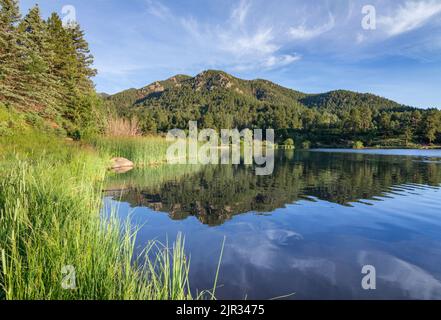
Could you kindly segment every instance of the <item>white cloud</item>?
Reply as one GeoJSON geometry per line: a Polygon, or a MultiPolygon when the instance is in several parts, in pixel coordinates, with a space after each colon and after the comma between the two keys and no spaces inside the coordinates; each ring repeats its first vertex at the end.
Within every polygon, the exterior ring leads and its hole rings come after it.
{"type": "Polygon", "coordinates": [[[235,23],[240,24],[238,25],[243,25],[246,19],[251,5],[249,1],[247,0],[241,0],[239,4],[236,8],[234,8],[231,14],[231,20],[235,23]]]}
{"type": "MultiPolygon", "coordinates": [[[[273,69],[289,65],[301,59],[301,55],[286,53],[281,50],[290,40],[286,40],[286,33],[280,31],[274,21],[268,21],[264,19],[252,19],[259,11],[253,12],[251,0],[242,0],[231,7],[229,14],[225,22],[217,24],[202,21],[193,16],[179,16],[170,8],[166,6],[159,0],[146,0],[148,13],[168,23],[173,24],[184,31],[179,38],[180,47],[191,47],[191,51],[197,52],[196,56],[203,57],[204,61],[199,61],[195,64],[209,65],[213,68],[227,68],[238,70],[273,69]],[[273,28],[277,29],[276,33],[273,28]]],[[[334,21],[331,15],[330,22],[322,28],[333,28],[334,21]]],[[[196,58],[188,56],[189,59],[196,58]]]]}
{"type": "Polygon", "coordinates": [[[283,54],[281,55],[271,55],[262,59],[253,62],[245,61],[241,63],[236,64],[231,68],[235,71],[239,72],[250,71],[254,70],[259,69],[271,70],[289,65],[297,61],[301,60],[301,56],[296,54],[290,55],[292,54],[283,54]]]}
{"type": "Polygon", "coordinates": [[[271,56],[264,62],[263,66],[269,69],[271,69],[275,67],[280,67],[288,65],[300,60],[302,56],[298,55],[282,55],[278,56],[271,56]]]}
{"type": "Polygon", "coordinates": [[[307,28],[304,24],[296,27],[291,27],[289,30],[289,34],[292,39],[299,40],[308,40],[319,36],[327,32],[332,30],[335,26],[335,18],[330,13],[329,17],[329,21],[326,24],[319,26],[311,28],[307,28]]]}
{"type": "Polygon", "coordinates": [[[226,32],[219,35],[222,39],[222,46],[224,50],[231,52],[239,56],[256,55],[266,55],[275,53],[279,48],[273,41],[274,39],[271,28],[257,31],[251,35],[238,35],[233,32],[226,32]]]}
{"type": "Polygon", "coordinates": [[[156,17],[161,19],[165,19],[171,16],[171,14],[170,9],[159,1],[151,0],[146,0],[147,2],[147,9],[148,13],[156,17]]]}
{"type": "Polygon", "coordinates": [[[403,5],[400,6],[392,16],[383,16],[378,19],[378,23],[384,27],[388,36],[395,36],[421,27],[441,12],[441,1],[431,0],[429,1],[408,1],[403,5]]]}
{"type": "Polygon", "coordinates": [[[200,47],[199,52],[206,52],[210,55],[213,67],[219,66],[222,67],[228,66],[237,71],[251,70],[260,68],[271,69],[288,65],[300,59],[300,56],[280,53],[281,45],[277,40],[273,31],[272,27],[268,27],[263,24],[252,26],[246,23],[246,17],[252,12],[249,12],[250,4],[248,1],[241,1],[237,7],[232,8],[230,15],[230,19],[225,23],[218,25],[202,24],[192,17],[188,17],[179,19],[181,25],[189,37],[192,44],[198,44],[200,47]]]}
{"type": "Polygon", "coordinates": [[[276,42],[271,28],[266,29],[262,29],[250,35],[244,34],[236,34],[236,32],[230,30],[220,35],[219,49],[233,55],[237,64],[233,67],[237,71],[253,70],[257,68],[274,69],[291,64],[301,59],[301,55],[283,54],[279,52],[281,48],[276,42]]]}

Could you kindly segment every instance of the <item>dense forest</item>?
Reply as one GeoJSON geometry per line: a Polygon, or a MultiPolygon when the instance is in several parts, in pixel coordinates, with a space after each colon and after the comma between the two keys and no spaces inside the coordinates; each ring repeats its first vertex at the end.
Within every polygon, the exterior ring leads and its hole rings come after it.
{"type": "Polygon", "coordinates": [[[34,7],[22,18],[17,0],[0,0],[0,135],[6,135],[23,127],[29,126],[43,130],[56,132],[61,135],[69,135],[75,138],[80,138],[83,134],[99,132],[102,128],[102,99],[97,95],[91,78],[97,73],[92,67],[93,59],[83,32],[78,24],[73,22],[65,26],[58,15],[54,13],[46,20],[42,19],[38,5],[34,7]]]}
{"type": "Polygon", "coordinates": [[[144,133],[157,132],[165,132],[172,128],[187,128],[190,120],[197,120],[202,128],[272,128],[276,130],[279,142],[290,137],[301,143],[311,142],[315,145],[343,145],[359,140],[368,145],[410,146],[414,143],[423,144],[441,142],[441,112],[436,109],[424,110],[410,107],[370,94],[362,94],[343,90],[320,94],[307,94],[285,88],[265,80],[241,80],[221,71],[206,71],[194,77],[179,75],[164,81],[157,82],[140,89],[130,89],[106,98],[108,107],[124,117],[137,117],[144,133]]]}

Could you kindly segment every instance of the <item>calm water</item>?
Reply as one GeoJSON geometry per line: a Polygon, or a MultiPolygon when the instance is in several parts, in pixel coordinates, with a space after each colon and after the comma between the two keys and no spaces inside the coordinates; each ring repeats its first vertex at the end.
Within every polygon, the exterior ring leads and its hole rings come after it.
{"type": "Polygon", "coordinates": [[[193,288],[201,290],[212,287],[222,242],[226,236],[226,242],[217,294],[220,299],[269,299],[295,293],[290,299],[441,299],[441,151],[422,152],[414,151],[390,155],[390,151],[383,151],[389,155],[326,151],[296,152],[278,153],[274,175],[266,177],[256,177],[252,167],[239,166],[175,167],[157,168],[150,172],[134,171],[110,178],[108,188],[116,191],[107,193],[106,204],[119,206],[119,214],[123,220],[129,215],[141,229],[138,236],[137,248],[140,252],[152,238],[162,241],[173,240],[180,231],[186,236],[186,249],[191,258],[191,283],[193,288]],[[361,269],[365,265],[374,265],[377,272],[377,290],[363,291],[361,269]]]}

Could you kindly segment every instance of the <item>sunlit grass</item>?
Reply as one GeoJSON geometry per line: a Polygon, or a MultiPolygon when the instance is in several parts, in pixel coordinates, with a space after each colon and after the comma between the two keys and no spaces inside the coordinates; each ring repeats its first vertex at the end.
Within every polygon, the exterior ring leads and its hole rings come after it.
{"type": "MultiPolygon", "coordinates": [[[[0,193],[0,299],[87,299],[109,300],[122,299],[127,300],[192,299],[188,275],[190,265],[184,252],[184,239],[180,235],[171,248],[153,243],[143,252],[146,258],[133,256],[136,233],[128,223],[121,223],[114,215],[104,218],[99,214],[102,210],[102,185],[106,172],[106,160],[93,151],[53,137],[32,135],[19,137],[0,138],[1,151],[0,193]],[[62,289],[63,276],[62,271],[63,266],[74,266],[76,274],[76,288],[72,290],[62,289]]],[[[144,160],[149,162],[159,158],[154,156],[144,160]]],[[[132,150],[138,142],[124,150],[132,150]]],[[[146,155],[148,146],[139,156],[146,155]]],[[[204,298],[202,294],[194,298],[204,298]]],[[[123,149],[123,142],[118,145],[123,149]]]]}
{"type": "Polygon", "coordinates": [[[136,166],[143,167],[155,164],[160,164],[166,162],[167,150],[170,144],[167,142],[165,138],[157,136],[152,136],[150,137],[100,137],[92,139],[90,142],[99,153],[111,157],[123,157],[128,159],[135,163],[136,166]]]}

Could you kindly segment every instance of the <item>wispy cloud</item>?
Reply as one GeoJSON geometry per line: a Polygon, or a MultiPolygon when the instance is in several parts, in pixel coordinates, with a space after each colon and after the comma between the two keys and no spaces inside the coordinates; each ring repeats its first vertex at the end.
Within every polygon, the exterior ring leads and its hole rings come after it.
{"type": "Polygon", "coordinates": [[[238,6],[232,10],[231,16],[231,20],[236,23],[240,25],[242,25],[245,21],[249,11],[251,4],[248,0],[241,0],[238,6]]]}
{"type": "Polygon", "coordinates": [[[275,56],[271,56],[264,62],[264,67],[268,68],[272,68],[275,66],[279,67],[288,65],[292,63],[301,59],[301,56],[296,54],[294,55],[290,55],[285,55],[275,56]]]}
{"type": "Polygon", "coordinates": [[[421,27],[431,20],[433,18],[441,13],[441,1],[432,0],[430,1],[408,1],[401,5],[399,7],[392,15],[380,17],[378,22],[384,29],[388,36],[395,36],[421,27]]]}
{"type": "Polygon", "coordinates": [[[162,19],[166,19],[170,17],[171,17],[171,13],[170,9],[159,1],[151,0],[146,0],[147,4],[147,9],[148,13],[158,18],[162,19]]]}
{"type": "Polygon", "coordinates": [[[268,27],[268,29],[259,30],[250,35],[238,35],[233,32],[228,32],[220,33],[220,38],[224,41],[222,46],[225,51],[231,52],[238,56],[259,55],[267,55],[274,54],[279,48],[273,41],[274,39],[272,29],[268,27]]]}
{"type": "Polygon", "coordinates": [[[319,26],[309,28],[303,24],[299,26],[295,27],[291,27],[289,30],[289,34],[292,39],[299,40],[308,40],[319,36],[323,34],[332,30],[335,26],[335,19],[333,15],[329,13],[329,19],[327,23],[319,26]]]}
{"type": "Polygon", "coordinates": [[[243,0],[231,9],[229,19],[225,23],[213,25],[200,23],[195,18],[191,17],[179,18],[180,22],[183,28],[191,38],[193,43],[197,43],[202,46],[201,50],[208,51],[215,54],[222,67],[227,66],[234,70],[249,70],[262,68],[269,69],[273,69],[291,64],[300,59],[299,55],[288,54],[280,52],[282,47],[277,38],[272,26],[268,26],[262,23],[255,25],[249,24],[247,20],[251,13],[251,2],[243,0]]]}

